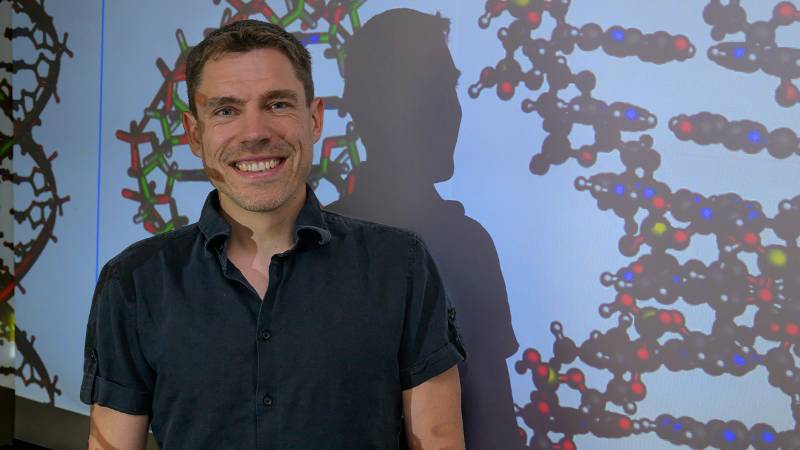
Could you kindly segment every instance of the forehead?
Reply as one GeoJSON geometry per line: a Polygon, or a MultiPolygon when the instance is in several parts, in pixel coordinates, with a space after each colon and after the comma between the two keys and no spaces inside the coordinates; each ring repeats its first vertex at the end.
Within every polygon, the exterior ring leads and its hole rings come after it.
{"type": "Polygon", "coordinates": [[[250,92],[262,93],[266,90],[281,89],[295,90],[301,98],[303,93],[302,84],[297,76],[289,58],[280,51],[272,48],[250,50],[246,52],[224,53],[210,58],[203,67],[197,91],[205,97],[236,94],[244,95],[250,92]]]}

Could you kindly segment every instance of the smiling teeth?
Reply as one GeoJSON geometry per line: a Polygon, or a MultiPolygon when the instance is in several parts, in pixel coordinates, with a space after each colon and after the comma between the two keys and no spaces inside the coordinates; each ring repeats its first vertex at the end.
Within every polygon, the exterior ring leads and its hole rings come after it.
{"type": "Polygon", "coordinates": [[[271,159],[255,162],[242,162],[236,163],[236,168],[241,171],[250,172],[259,172],[274,169],[278,164],[280,159],[271,159]]]}

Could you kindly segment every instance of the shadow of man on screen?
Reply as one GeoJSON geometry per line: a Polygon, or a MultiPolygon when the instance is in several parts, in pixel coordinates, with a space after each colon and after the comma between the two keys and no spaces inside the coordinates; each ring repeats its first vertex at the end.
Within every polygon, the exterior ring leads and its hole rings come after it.
{"type": "MultiPolygon", "coordinates": [[[[443,200],[433,185],[451,178],[454,171],[454,154],[462,116],[456,88],[459,75],[447,46],[449,23],[446,19],[406,9],[386,11],[371,19],[348,43],[345,76],[344,105],[353,118],[366,150],[366,161],[355,169],[355,191],[326,208],[344,214],[415,231],[426,241],[436,261],[452,302],[456,306],[459,324],[469,357],[461,367],[463,409],[468,450],[504,450],[520,448],[506,359],[513,355],[518,347],[512,328],[505,284],[492,238],[480,223],[467,216],[461,202],[443,200]]],[[[480,157],[490,158],[493,150],[485,148],[480,157]]]]}

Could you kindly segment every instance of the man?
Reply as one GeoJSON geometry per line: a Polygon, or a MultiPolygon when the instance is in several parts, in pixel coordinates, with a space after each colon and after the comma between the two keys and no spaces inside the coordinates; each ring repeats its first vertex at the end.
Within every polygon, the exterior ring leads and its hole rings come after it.
{"type": "Polygon", "coordinates": [[[465,355],[455,324],[455,317],[427,248],[413,233],[324,212],[305,181],[310,169],[313,143],[320,137],[323,121],[323,101],[314,98],[309,54],[293,36],[274,25],[248,20],[230,24],[208,35],[188,56],[186,72],[190,111],[182,117],[193,153],[202,159],[205,171],[216,190],[209,195],[198,223],[135,244],[107,263],[99,279],[87,328],[86,355],[81,400],[92,405],[90,448],[142,449],[149,424],[162,449],[387,449],[410,448],[464,449],[457,364],[465,355]]]}

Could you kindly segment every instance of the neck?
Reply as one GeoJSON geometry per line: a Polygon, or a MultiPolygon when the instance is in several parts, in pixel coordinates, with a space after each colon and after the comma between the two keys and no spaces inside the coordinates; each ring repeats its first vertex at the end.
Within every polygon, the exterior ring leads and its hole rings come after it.
{"type": "Polygon", "coordinates": [[[259,259],[266,258],[267,260],[273,255],[288,250],[294,244],[294,227],[296,219],[306,199],[306,191],[304,187],[273,211],[255,212],[246,210],[237,205],[225,195],[220,193],[220,204],[223,216],[231,227],[231,234],[228,249],[252,255],[259,259]]]}

